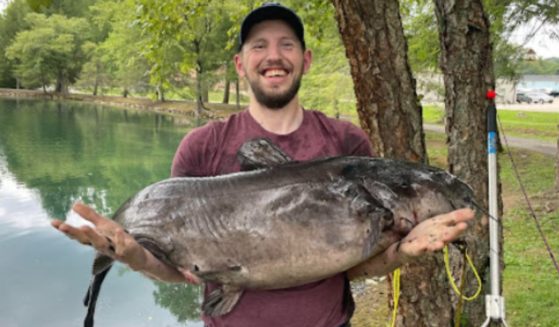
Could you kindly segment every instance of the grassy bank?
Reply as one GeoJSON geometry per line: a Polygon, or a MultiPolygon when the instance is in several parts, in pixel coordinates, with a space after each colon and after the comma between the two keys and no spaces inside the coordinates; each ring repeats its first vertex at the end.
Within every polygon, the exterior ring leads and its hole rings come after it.
{"type": "MultiPolygon", "coordinates": [[[[556,142],[558,133],[559,113],[547,113],[520,111],[498,110],[498,117],[506,135],[527,138],[536,139],[549,142],[556,142]]],[[[443,108],[434,106],[423,106],[423,112],[424,122],[432,124],[443,124],[444,111],[443,108]]]]}
{"type": "MultiPolygon", "coordinates": [[[[154,100],[146,97],[127,97],[108,95],[99,95],[95,96],[88,94],[77,93],[65,94],[57,94],[45,93],[41,91],[29,90],[0,89],[0,97],[9,98],[32,99],[63,100],[83,102],[105,105],[120,108],[148,111],[168,114],[195,117],[196,102],[187,100],[168,100],[163,102],[154,100]]],[[[237,106],[232,104],[224,104],[216,102],[204,104],[207,110],[204,113],[205,118],[217,118],[226,116],[231,113],[238,110],[237,106]]]]}

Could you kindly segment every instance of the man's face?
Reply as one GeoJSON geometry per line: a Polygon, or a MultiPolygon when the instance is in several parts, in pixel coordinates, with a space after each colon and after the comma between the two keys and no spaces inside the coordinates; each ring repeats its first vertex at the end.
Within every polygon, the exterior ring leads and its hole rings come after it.
{"type": "Polygon", "coordinates": [[[268,108],[273,109],[279,109],[287,105],[296,95],[300,86],[302,75],[308,71],[312,57],[310,50],[304,51],[299,40],[290,26],[280,20],[263,21],[253,26],[239,54],[235,56],[235,64],[239,76],[246,78],[257,101],[268,108]]]}

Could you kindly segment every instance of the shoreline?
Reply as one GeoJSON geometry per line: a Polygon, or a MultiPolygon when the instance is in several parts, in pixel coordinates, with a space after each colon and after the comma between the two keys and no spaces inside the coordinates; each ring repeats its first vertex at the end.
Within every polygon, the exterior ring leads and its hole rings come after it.
{"type": "MultiPolygon", "coordinates": [[[[23,98],[28,99],[59,100],[66,100],[84,102],[95,104],[105,105],[119,108],[140,110],[173,115],[187,116],[195,118],[196,102],[184,100],[175,100],[157,101],[146,98],[99,95],[95,96],[89,94],[77,93],[60,94],[58,93],[45,93],[40,90],[12,89],[0,88],[0,98],[17,99],[23,98]]],[[[205,107],[210,110],[203,113],[204,117],[214,119],[227,116],[232,113],[242,110],[243,105],[238,109],[236,105],[217,103],[204,103],[205,107]]]]}

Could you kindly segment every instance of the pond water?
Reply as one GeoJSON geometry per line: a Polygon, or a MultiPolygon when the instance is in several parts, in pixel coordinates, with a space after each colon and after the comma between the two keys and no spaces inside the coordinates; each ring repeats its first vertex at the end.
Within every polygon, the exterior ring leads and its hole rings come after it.
{"type": "MultiPolygon", "coordinates": [[[[79,219],[70,209],[73,203],[78,200],[94,205],[97,210],[110,216],[127,198],[146,185],[168,177],[173,154],[182,137],[193,126],[183,118],[69,102],[64,102],[0,99],[0,327],[54,326],[81,326],[86,310],[81,303],[90,279],[90,271],[94,253],[92,249],[69,240],[50,226],[50,222],[54,217],[80,224],[79,219]]],[[[199,316],[200,291],[198,287],[154,282],[122,265],[116,265],[109,274],[100,293],[95,320],[97,326],[202,326],[199,316]]]]}

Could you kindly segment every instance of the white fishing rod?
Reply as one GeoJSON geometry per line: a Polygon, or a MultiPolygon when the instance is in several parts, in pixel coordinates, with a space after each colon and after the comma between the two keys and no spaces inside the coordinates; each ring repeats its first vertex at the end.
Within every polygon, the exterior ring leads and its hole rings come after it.
{"type": "Polygon", "coordinates": [[[489,218],[490,263],[490,273],[491,293],[485,296],[486,304],[486,314],[487,318],[481,327],[486,327],[492,322],[501,322],[504,326],[508,327],[505,318],[505,303],[500,291],[499,231],[498,202],[497,173],[497,123],[496,108],[494,100],[496,95],[495,90],[488,90],[486,96],[489,103],[487,114],[488,140],[487,146],[488,158],[488,186],[489,218]]]}

